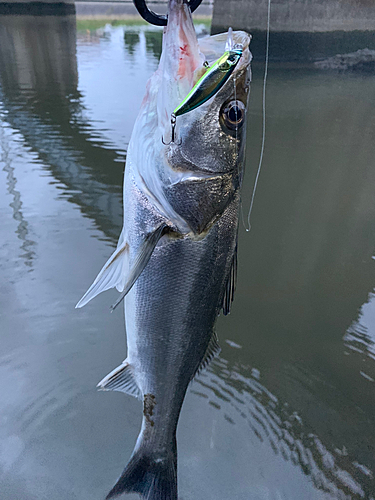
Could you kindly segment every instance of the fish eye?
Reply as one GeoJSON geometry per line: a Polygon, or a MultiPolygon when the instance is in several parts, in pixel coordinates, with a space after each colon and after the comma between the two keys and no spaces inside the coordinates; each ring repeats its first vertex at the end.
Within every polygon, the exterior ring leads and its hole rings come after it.
{"type": "Polygon", "coordinates": [[[221,114],[221,118],[225,126],[230,130],[238,130],[243,125],[245,117],[245,106],[242,102],[238,100],[234,100],[227,103],[222,107],[221,114]]]}

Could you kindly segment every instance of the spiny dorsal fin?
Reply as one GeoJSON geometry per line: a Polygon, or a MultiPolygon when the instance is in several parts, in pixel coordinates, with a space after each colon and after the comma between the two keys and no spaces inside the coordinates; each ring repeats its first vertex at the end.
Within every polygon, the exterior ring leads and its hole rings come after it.
{"type": "Polygon", "coordinates": [[[142,400],[142,394],[135,380],[132,366],[128,363],[125,360],[121,365],[116,368],[100,381],[97,387],[100,390],[107,391],[111,390],[123,392],[130,395],[142,400]]]}
{"type": "Polygon", "coordinates": [[[212,332],[212,335],[207,348],[204,356],[194,376],[194,377],[200,374],[209,364],[220,352],[221,350],[216,332],[212,332]]]}
{"type": "Polygon", "coordinates": [[[234,293],[236,288],[237,276],[237,244],[236,244],[228,277],[224,294],[223,305],[222,307],[224,315],[230,314],[230,310],[234,297],[234,293]]]}
{"type": "Polygon", "coordinates": [[[158,242],[164,234],[170,231],[169,225],[162,223],[156,230],[147,235],[136,256],[133,264],[129,272],[124,289],[117,301],[111,306],[112,311],[120,304],[132,287],[146,266],[158,242]]]}

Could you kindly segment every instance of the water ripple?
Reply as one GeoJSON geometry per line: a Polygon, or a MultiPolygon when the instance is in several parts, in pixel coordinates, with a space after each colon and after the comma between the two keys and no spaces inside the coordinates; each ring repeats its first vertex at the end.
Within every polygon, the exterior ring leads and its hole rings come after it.
{"type": "Polygon", "coordinates": [[[253,433],[260,442],[268,442],[274,453],[298,466],[311,480],[316,488],[339,499],[369,499],[375,486],[373,474],[368,466],[360,463],[347,453],[343,453],[331,443],[324,444],[311,426],[303,422],[298,413],[292,410],[287,403],[280,401],[257,380],[253,378],[248,367],[234,366],[229,370],[226,360],[219,358],[213,362],[208,371],[196,379],[203,391],[192,390],[194,394],[206,399],[210,405],[222,413],[225,420],[234,426],[239,418],[244,419],[253,433]]]}

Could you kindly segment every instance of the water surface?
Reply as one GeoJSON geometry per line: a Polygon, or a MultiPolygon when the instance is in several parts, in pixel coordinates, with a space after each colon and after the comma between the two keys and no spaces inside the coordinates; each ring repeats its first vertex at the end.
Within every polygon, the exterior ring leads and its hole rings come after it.
{"type": "MultiPolygon", "coordinates": [[[[372,76],[318,72],[311,67],[272,64],[267,87],[267,131],[264,161],[254,206],[251,233],[240,227],[238,290],[230,317],[220,318],[217,327],[222,354],[192,386],[185,401],[178,429],[180,500],[266,500],[367,499],[375,498],[375,263],[373,258],[375,243],[375,88],[372,76]]],[[[114,248],[122,226],[122,179],[127,146],[148,78],[156,68],[161,49],[161,32],[145,25],[107,25],[77,29],[75,17],[4,17],[0,21],[0,274],[0,319],[1,343],[0,366],[0,468],[3,500],[86,500],[103,499],[131,455],[141,422],[141,404],[127,395],[95,392],[95,384],[125,358],[126,348],[122,313],[108,314],[117,292],[106,292],[80,311],[73,308],[114,248]]],[[[248,150],[243,200],[245,219],[261,145],[261,93],[263,64],[254,65],[248,124],[248,150]]]]}

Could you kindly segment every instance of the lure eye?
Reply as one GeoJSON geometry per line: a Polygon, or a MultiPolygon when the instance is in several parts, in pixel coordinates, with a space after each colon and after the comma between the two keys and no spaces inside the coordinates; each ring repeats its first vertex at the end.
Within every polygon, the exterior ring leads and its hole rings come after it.
{"type": "Polygon", "coordinates": [[[245,117],[245,106],[242,102],[238,100],[234,100],[224,105],[221,112],[221,117],[226,127],[231,130],[238,130],[243,125],[245,117]]]}

